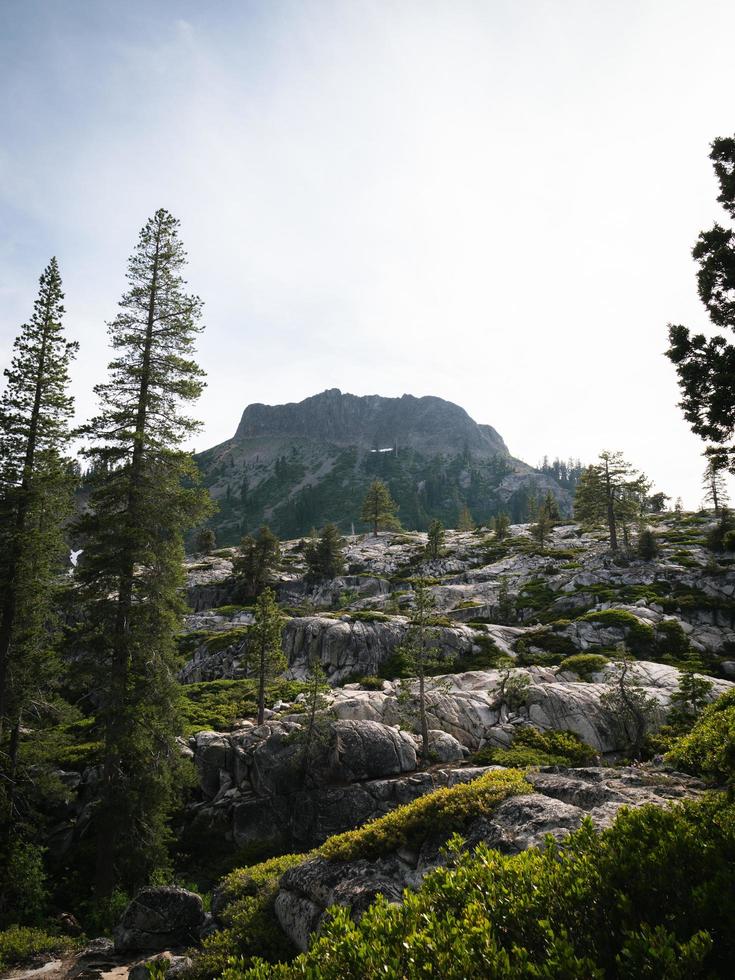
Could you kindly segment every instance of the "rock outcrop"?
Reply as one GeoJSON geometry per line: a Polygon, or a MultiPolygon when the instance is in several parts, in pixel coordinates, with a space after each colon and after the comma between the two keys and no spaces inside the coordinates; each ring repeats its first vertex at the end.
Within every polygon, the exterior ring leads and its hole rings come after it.
{"type": "Polygon", "coordinates": [[[207,919],[200,896],[184,889],[172,886],[143,888],[128,905],[114,934],[115,952],[120,953],[167,950],[171,948],[183,948],[197,942],[207,919]]]}
{"type": "MultiPolygon", "coordinates": [[[[661,805],[698,795],[704,787],[697,780],[678,774],[668,774],[637,769],[560,769],[553,766],[527,776],[535,792],[505,799],[489,817],[480,817],[470,822],[463,832],[466,847],[473,848],[483,842],[509,855],[542,844],[548,834],[560,839],[579,827],[586,816],[598,830],[609,827],[621,806],[640,806],[647,803],[661,805]]],[[[401,902],[404,888],[416,888],[428,872],[443,862],[443,836],[433,836],[414,853],[405,848],[375,860],[330,861],[318,856],[286,872],[282,878],[275,904],[276,915],[283,930],[300,950],[306,949],[311,934],[318,929],[326,909],[334,905],[346,906],[358,918],[380,893],[390,901],[401,902]]]]}

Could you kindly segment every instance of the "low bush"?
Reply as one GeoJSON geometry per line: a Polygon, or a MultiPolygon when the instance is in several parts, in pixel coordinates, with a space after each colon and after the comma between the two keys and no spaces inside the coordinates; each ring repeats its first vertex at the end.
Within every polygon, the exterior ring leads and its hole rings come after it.
{"type": "Polygon", "coordinates": [[[626,640],[631,652],[636,656],[643,657],[654,649],[655,643],[654,627],[626,610],[616,609],[606,609],[604,610],[593,610],[579,617],[580,621],[594,622],[606,626],[619,628],[625,630],[626,640]]]}
{"type": "Polygon", "coordinates": [[[518,728],[510,748],[483,747],[473,757],[473,763],[480,765],[500,765],[518,768],[533,766],[558,765],[579,767],[593,764],[597,757],[597,751],[579,738],[576,733],[569,731],[541,731],[531,726],[518,728]]]}
{"type": "Polygon", "coordinates": [[[74,947],[74,942],[67,937],[53,934],[41,929],[14,925],[0,932],[0,969],[21,965],[43,955],[60,955],[70,952],[74,947]]]}
{"type": "Polygon", "coordinates": [[[220,884],[216,901],[218,918],[224,927],[204,940],[202,951],[195,957],[193,966],[188,976],[193,978],[219,977],[233,957],[245,966],[254,956],[272,963],[276,963],[292,958],[297,951],[279,926],[274,910],[274,904],[281,876],[290,868],[302,863],[309,856],[289,854],[267,860],[254,866],[233,871],[220,884]]]}
{"type": "MultiPolygon", "coordinates": [[[[182,713],[185,719],[185,734],[190,735],[203,730],[228,730],[237,718],[254,717],[257,713],[257,685],[254,679],[220,680],[184,685],[181,690],[182,713]]],[[[266,700],[269,704],[279,700],[292,701],[308,687],[304,682],[276,679],[266,688],[266,700]]]]}
{"type": "Polygon", "coordinates": [[[330,838],[319,848],[319,853],[327,859],[345,861],[363,858],[371,860],[407,845],[416,851],[429,836],[439,835],[449,837],[452,833],[461,831],[469,820],[488,814],[501,802],[510,796],[533,792],[520,772],[510,769],[488,773],[468,783],[437,790],[356,829],[330,838]]]}
{"type": "Polygon", "coordinates": [[[593,674],[601,672],[609,661],[607,657],[601,654],[593,654],[577,653],[561,661],[558,668],[562,671],[569,671],[575,673],[582,679],[586,681],[590,680],[593,674]]]}
{"type": "Polygon", "coordinates": [[[382,690],[383,686],[385,682],[384,678],[370,675],[366,676],[358,677],[358,683],[364,688],[368,690],[382,690]]]}
{"type": "Polygon", "coordinates": [[[735,953],[735,805],[718,795],[665,808],[651,805],[619,812],[613,827],[597,835],[589,821],[560,844],[549,839],[545,847],[508,856],[481,844],[472,854],[462,850],[459,841],[452,841],[448,865],[429,873],[417,892],[407,892],[400,906],[380,898],[355,922],[347,908],[336,908],[308,950],[292,963],[275,967],[259,963],[247,973],[234,963],[223,975],[224,980],[246,977],[250,980],[305,978],[325,980],[413,980],[426,977],[460,980],[539,980],[631,980],[635,978],[690,980],[731,976],[735,953]]]}
{"type": "Polygon", "coordinates": [[[735,781],[735,690],[727,692],[705,708],[691,731],[679,739],[665,757],[667,763],[679,769],[722,783],[735,781]]]}

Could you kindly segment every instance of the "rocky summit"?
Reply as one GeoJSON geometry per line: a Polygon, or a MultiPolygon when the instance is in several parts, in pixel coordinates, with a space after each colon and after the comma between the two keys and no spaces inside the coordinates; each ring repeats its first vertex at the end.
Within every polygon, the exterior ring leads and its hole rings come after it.
{"type": "Polygon", "coordinates": [[[425,529],[431,517],[441,517],[447,525],[454,525],[464,506],[481,522],[503,508],[520,520],[527,515],[529,493],[543,497],[550,489],[563,511],[570,512],[571,487],[511,456],[503,439],[493,427],[475,422],[461,407],[437,397],[403,397],[358,396],[331,389],[297,403],[273,406],[254,404],[245,409],[233,438],[196,456],[205,484],[220,507],[212,522],[221,544],[232,544],[266,520],[282,537],[307,533],[310,528],[334,520],[345,532],[359,522],[359,502],[374,477],[385,480],[399,505],[401,522],[407,527],[425,529]]]}

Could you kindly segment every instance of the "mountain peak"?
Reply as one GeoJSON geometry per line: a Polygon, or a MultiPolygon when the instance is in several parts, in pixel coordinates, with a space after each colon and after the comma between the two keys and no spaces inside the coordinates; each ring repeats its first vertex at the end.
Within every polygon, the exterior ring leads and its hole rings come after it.
{"type": "Polygon", "coordinates": [[[268,437],[287,437],[331,443],[336,446],[353,446],[367,450],[388,447],[410,448],[431,455],[455,454],[467,451],[480,458],[509,455],[508,449],[500,435],[490,426],[477,424],[460,406],[435,396],[415,396],[408,393],[396,398],[374,395],[358,396],[333,388],[306,398],[300,402],[274,406],[251,404],[244,410],[235,437],[236,441],[268,437]]]}

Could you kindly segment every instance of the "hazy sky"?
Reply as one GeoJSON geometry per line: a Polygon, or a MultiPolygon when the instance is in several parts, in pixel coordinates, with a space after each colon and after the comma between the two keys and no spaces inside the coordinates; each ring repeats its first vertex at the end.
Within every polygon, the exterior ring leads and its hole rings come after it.
{"type": "Polygon", "coordinates": [[[705,328],[690,251],[699,230],[722,218],[707,150],[712,138],[735,132],[735,4],[730,0],[393,0],[154,0],[0,0],[0,361],[5,364],[16,329],[30,313],[38,276],[52,253],[58,255],[67,295],[67,330],[83,345],[74,378],[80,416],[90,413],[108,358],[106,330],[124,285],[125,261],[146,218],[161,205],[179,217],[190,258],[189,284],[207,303],[200,355],[210,380],[198,411],[206,426],[195,444],[199,450],[231,436],[246,403],[295,401],[331,386],[358,394],[434,394],[454,401],[501,432],[513,453],[535,465],[544,453],[592,459],[601,448],[620,448],[663,489],[695,506],[700,502],[701,446],[681,418],[674,372],[664,354],[668,321],[705,328]]]}

